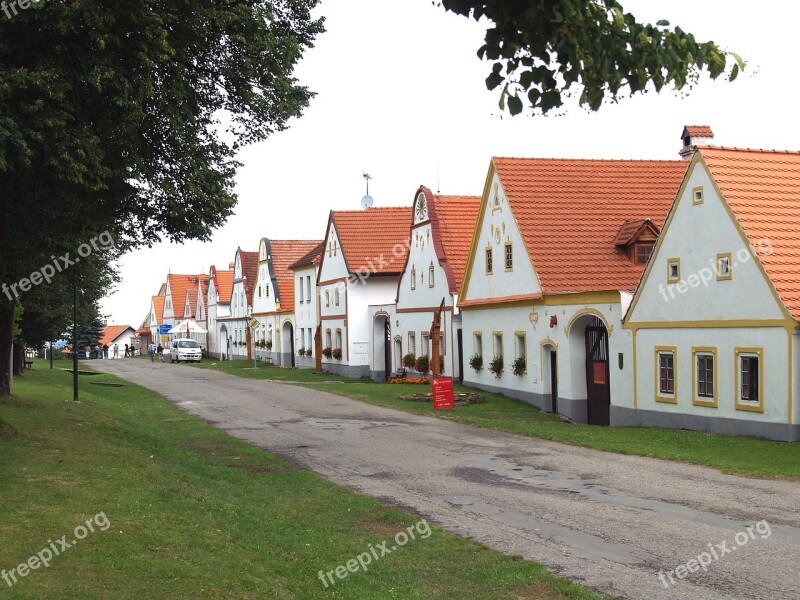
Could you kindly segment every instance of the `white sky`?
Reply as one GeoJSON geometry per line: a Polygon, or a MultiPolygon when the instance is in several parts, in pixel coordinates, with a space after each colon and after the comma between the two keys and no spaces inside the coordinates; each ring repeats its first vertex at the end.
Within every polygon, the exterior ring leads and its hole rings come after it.
{"type": "Polygon", "coordinates": [[[490,69],[475,56],[485,33],[480,25],[434,6],[430,0],[323,0],[317,12],[326,16],[326,30],[298,68],[298,79],[318,94],[302,117],[292,121],[289,129],[240,153],[241,168],[236,179],[239,201],[236,212],[208,243],[166,244],[128,254],[121,261],[122,284],[101,305],[110,322],[139,327],[167,273],[207,273],[211,263],[225,269],[238,247],[255,252],[262,237],[281,239],[322,239],[330,209],[358,209],[365,191],[364,170],[373,177],[369,188],[377,206],[410,205],[420,183],[444,194],[481,194],[491,156],[676,159],[683,124],[711,124],[718,145],[800,150],[800,121],[797,117],[796,44],[800,2],[772,0],[750,3],[715,0],[621,0],[626,10],[653,23],[663,17],[704,41],[710,39],[744,57],[749,69],[733,83],[704,81],[688,95],[669,91],[627,99],[593,113],[574,106],[560,117],[503,116],[497,107],[498,93],[486,91],[484,80],[490,69]]]}

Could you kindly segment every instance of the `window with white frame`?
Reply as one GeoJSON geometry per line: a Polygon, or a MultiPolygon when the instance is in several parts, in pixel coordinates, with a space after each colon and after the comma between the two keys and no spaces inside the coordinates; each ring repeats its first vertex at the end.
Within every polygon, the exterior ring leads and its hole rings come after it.
{"type": "Polygon", "coordinates": [[[693,348],[695,377],[694,380],[694,396],[693,403],[700,406],[717,407],[716,354],[716,348],[702,348],[693,348]]]}
{"type": "Polygon", "coordinates": [[[493,332],[493,356],[503,357],[503,336],[502,332],[493,332]]]}
{"type": "Polygon", "coordinates": [[[299,295],[299,303],[303,303],[304,301],[304,288],[302,278],[300,278],[299,283],[299,291],[298,289],[299,295]]]}
{"type": "Polygon", "coordinates": [[[416,357],[416,337],[414,332],[408,332],[408,352],[416,357]]]}
{"type": "Polygon", "coordinates": [[[473,342],[474,354],[475,354],[481,357],[483,356],[482,333],[478,332],[473,332],[473,342]]]}
{"type": "Polygon", "coordinates": [[[656,401],[675,403],[677,398],[675,391],[676,389],[676,348],[671,346],[655,347],[656,365],[656,401]]]}
{"type": "Polygon", "coordinates": [[[736,409],[741,410],[763,412],[763,350],[759,348],[736,348],[735,353],[737,364],[736,382],[737,386],[736,409]]]}
{"type": "Polygon", "coordinates": [[[525,359],[526,369],[527,369],[526,341],[526,336],[525,332],[517,331],[515,334],[515,358],[521,358],[525,359]]]}
{"type": "Polygon", "coordinates": [[[429,355],[430,353],[429,338],[429,334],[426,332],[421,332],[421,344],[420,351],[421,355],[429,355]]]}
{"type": "Polygon", "coordinates": [[[335,334],[335,348],[342,350],[342,330],[339,328],[337,328],[335,334]]]}
{"type": "Polygon", "coordinates": [[[307,303],[311,303],[312,298],[311,285],[311,277],[309,274],[306,278],[306,290],[307,288],[306,301],[307,303]]]}

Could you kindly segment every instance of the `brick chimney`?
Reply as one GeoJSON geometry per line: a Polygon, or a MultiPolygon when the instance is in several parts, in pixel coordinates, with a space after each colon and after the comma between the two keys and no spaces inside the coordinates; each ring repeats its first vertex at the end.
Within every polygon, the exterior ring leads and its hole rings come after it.
{"type": "Polygon", "coordinates": [[[713,145],[714,134],[709,125],[686,125],[683,130],[681,137],[683,146],[679,153],[680,157],[684,160],[691,160],[696,150],[696,146],[713,145]]]}

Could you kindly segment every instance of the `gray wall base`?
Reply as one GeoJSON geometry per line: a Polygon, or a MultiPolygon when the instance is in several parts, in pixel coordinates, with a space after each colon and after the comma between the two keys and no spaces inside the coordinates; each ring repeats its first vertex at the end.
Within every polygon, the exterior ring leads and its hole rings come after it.
{"type": "Polygon", "coordinates": [[[371,373],[368,365],[351,366],[339,363],[323,362],[322,366],[323,370],[349,378],[357,379],[363,376],[369,377],[371,373]]]}
{"type": "Polygon", "coordinates": [[[610,421],[612,426],[640,426],[695,430],[727,435],[759,437],[780,441],[793,442],[800,441],[800,424],[791,425],[779,423],[770,423],[760,422],[744,419],[737,419],[674,413],[619,407],[611,405],[610,410],[610,421]]]}
{"type": "Polygon", "coordinates": [[[373,381],[377,382],[382,383],[386,381],[386,372],[382,370],[383,371],[370,371],[370,376],[373,381]]]}
{"type": "MultiPolygon", "coordinates": [[[[475,388],[517,399],[540,409],[545,412],[551,412],[551,400],[549,394],[545,395],[531,392],[526,392],[470,381],[464,385],[475,388]]],[[[588,418],[587,415],[587,402],[585,399],[579,400],[568,399],[559,397],[557,401],[558,413],[577,423],[586,423],[588,418]]]]}

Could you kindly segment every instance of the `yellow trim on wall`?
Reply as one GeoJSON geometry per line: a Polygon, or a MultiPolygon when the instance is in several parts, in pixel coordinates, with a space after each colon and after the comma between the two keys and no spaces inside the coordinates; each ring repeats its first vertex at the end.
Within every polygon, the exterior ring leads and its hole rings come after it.
{"type": "Polygon", "coordinates": [[[733,266],[732,255],[730,251],[725,253],[718,253],[716,256],[716,280],[719,281],[732,280],[732,272],[733,266]],[[727,258],[728,267],[727,274],[721,274],[720,263],[721,259],[725,259],[723,258],[727,258]]]}
{"type": "Polygon", "coordinates": [[[705,407],[717,408],[719,399],[718,392],[719,373],[717,355],[717,348],[709,346],[692,346],[692,401],[693,405],[705,407]],[[697,354],[711,354],[713,358],[712,365],[713,379],[713,396],[711,400],[702,399],[698,396],[697,391],[698,376],[697,369],[697,354]]]}
{"type": "Polygon", "coordinates": [[[667,258],[667,283],[676,283],[680,282],[681,278],[680,273],[681,269],[680,262],[680,258],[667,258]],[[674,278],[671,274],[673,265],[677,265],[677,274],[674,278]]]}
{"type": "Polygon", "coordinates": [[[654,346],[655,364],[655,380],[654,384],[655,396],[655,402],[678,404],[678,355],[676,346],[654,346]],[[666,394],[660,391],[660,354],[665,354],[670,353],[673,357],[673,394],[666,394]]]}
{"type": "Polygon", "coordinates": [[[609,326],[607,318],[599,310],[588,307],[581,310],[579,310],[571,317],[564,330],[566,335],[568,336],[572,326],[576,320],[584,316],[589,315],[598,316],[604,324],[607,330],[609,338],[612,335],[613,327],[609,326]]]}
{"type": "Polygon", "coordinates": [[[763,347],[735,347],[734,353],[735,393],[734,392],[736,410],[756,412],[764,413],[764,370],[763,347]],[[741,372],[741,364],[740,359],[742,355],[758,356],[758,402],[756,403],[741,400],[741,384],[740,380],[741,372]]]}
{"type": "Polygon", "coordinates": [[[765,319],[761,320],[751,319],[742,319],[740,320],[705,320],[691,321],[687,320],[677,321],[650,321],[629,323],[626,328],[636,331],[640,329],[657,329],[714,328],[744,328],[751,327],[755,328],[766,327],[777,327],[784,328],[791,332],[798,326],[797,322],[793,319],[765,319]]]}
{"type": "Polygon", "coordinates": [[[526,331],[518,330],[514,332],[515,340],[514,339],[515,352],[515,359],[520,357],[518,350],[518,339],[522,337],[523,350],[524,354],[522,356],[525,360],[525,369],[523,374],[527,374],[528,361],[527,360],[527,336],[526,331]]]}
{"type": "MultiPolygon", "coordinates": [[[[558,344],[551,338],[547,337],[539,342],[540,348],[540,376],[543,381],[545,376],[544,355],[544,350],[546,346],[550,346],[553,351],[557,353],[558,344]]],[[[556,369],[556,382],[558,382],[558,369],[556,369]]]]}
{"type": "Polygon", "coordinates": [[[699,186],[692,188],[692,200],[694,205],[702,204],[704,201],[704,190],[703,186],[699,186]],[[699,191],[699,197],[697,196],[699,191]]]}
{"type": "Polygon", "coordinates": [[[788,424],[793,425],[793,405],[794,387],[793,379],[794,357],[793,330],[787,330],[788,340],[788,353],[787,351],[788,360],[788,424]]]}
{"type": "Polygon", "coordinates": [[[636,342],[637,334],[637,330],[632,330],[632,342],[633,364],[633,407],[636,411],[638,407],[638,380],[637,376],[638,368],[637,341],[636,342]]]}

